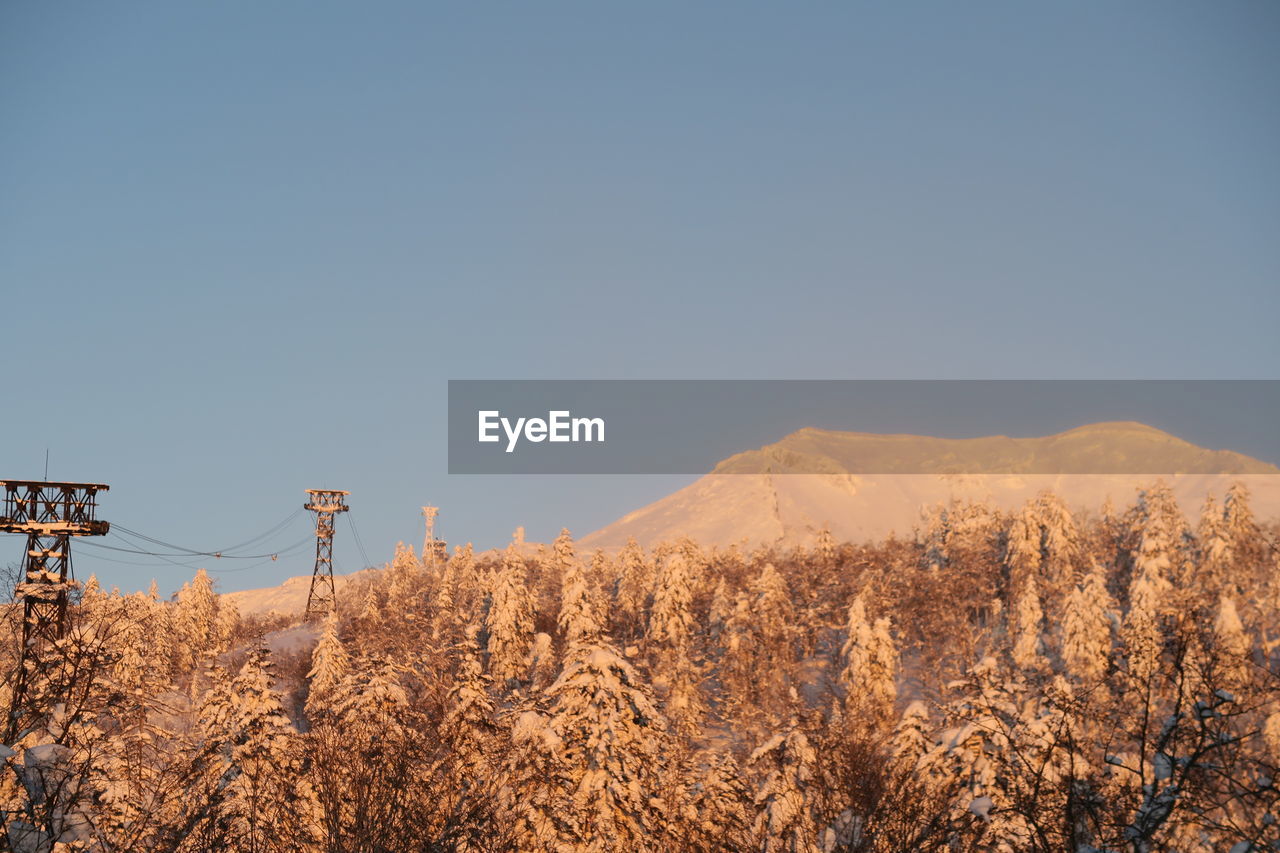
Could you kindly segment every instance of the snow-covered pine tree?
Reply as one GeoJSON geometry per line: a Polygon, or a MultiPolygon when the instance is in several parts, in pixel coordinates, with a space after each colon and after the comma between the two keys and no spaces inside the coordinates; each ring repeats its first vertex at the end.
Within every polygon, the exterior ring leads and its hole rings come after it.
{"type": "Polygon", "coordinates": [[[751,795],[743,779],[742,771],[731,752],[703,751],[687,762],[682,814],[673,818],[677,838],[688,844],[689,849],[714,853],[738,853],[749,848],[752,824],[748,811],[751,795]]]}
{"type": "Polygon", "coordinates": [[[442,786],[459,805],[454,807],[454,812],[478,817],[465,822],[473,828],[454,845],[462,853],[472,853],[487,849],[486,841],[497,841],[488,817],[499,811],[502,789],[509,782],[502,767],[502,750],[506,745],[506,739],[496,720],[496,708],[489,691],[489,679],[483,672],[475,628],[464,640],[454,680],[445,702],[445,714],[440,726],[440,737],[444,751],[437,766],[444,777],[442,786]]]}
{"type": "Polygon", "coordinates": [[[555,540],[552,547],[553,559],[557,569],[557,573],[561,575],[577,562],[577,557],[573,537],[568,528],[562,528],[555,540]]]}
{"type": "Polygon", "coordinates": [[[1135,531],[1137,542],[1132,558],[1133,566],[1130,593],[1131,608],[1135,585],[1141,577],[1156,607],[1155,616],[1160,620],[1176,614],[1177,606],[1171,581],[1182,562],[1182,547],[1187,537],[1185,522],[1170,490],[1161,482],[1140,493],[1136,514],[1135,531]]]}
{"type": "Polygon", "coordinates": [[[1012,656],[1015,664],[1023,670],[1032,671],[1040,671],[1047,668],[1047,661],[1043,658],[1042,629],[1043,612],[1040,603],[1038,587],[1034,576],[1027,576],[1016,599],[1013,617],[1014,625],[1014,641],[1012,656]]]}
{"type": "Polygon", "coordinates": [[[580,560],[570,559],[564,567],[561,576],[561,604],[557,622],[566,647],[581,642],[593,642],[600,634],[603,628],[599,606],[583,565],[580,560]]]}
{"type": "Polygon", "coordinates": [[[190,803],[198,805],[201,798],[198,786],[184,786],[195,748],[163,697],[173,689],[167,678],[168,662],[157,654],[149,639],[148,622],[159,604],[140,592],[123,598],[106,597],[97,614],[112,635],[110,641],[113,651],[111,702],[94,726],[106,736],[95,739],[88,782],[95,797],[93,831],[106,850],[162,850],[171,840],[169,826],[178,821],[190,803]]]}
{"type": "Polygon", "coordinates": [[[453,600],[453,614],[443,614],[443,603],[437,604],[437,611],[443,618],[443,629],[456,628],[453,636],[460,637],[467,625],[477,625],[483,622],[487,598],[491,588],[488,577],[477,567],[472,543],[455,547],[454,555],[447,561],[444,571],[449,581],[453,600]]]}
{"type": "Polygon", "coordinates": [[[331,704],[336,690],[350,672],[351,658],[339,635],[338,615],[336,611],[328,613],[323,621],[321,635],[312,653],[310,670],[307,675],[309,682],[309,690],[305,708],[308,718],[314,721],[333,709],[331,704]]]}
{"type": "Polygon", "coordinates": [[[1225,689],[1239,692],[1248,678],[1251,649],[1251,644],[1239,616],[1233,598],[1224,594],[1220,599],[1212,631],[1213,645],[1217,666],[1225,689]]]}
{"type": "Polygon", "coordinates": [[[681,739],[691,740],[699,736],[708,711],[708,705],[701,686],[702,678],[698,665],[693,662],[683,653],[679,653],[664,673],[667,683],[667,690],[663,705],[663,711],[673,733],[681,739]]]}
{"type": "Polygon", "coordinates": [[[1103,679],[1109,668],[1112,649],[1112,625],[1109,614],[1115,608],[1107,589],[1105,571],[1095,559],[1082,585],[1075,587],[1068,597],[1064,616],[1062,654],[1069,675],[1086,684],[1096,684],[1103,679]]]}
{"type": "Polygon", "coordinates": [[[382,621],[382,597],[378,588],[378,583],[372,579],[366,583],[365,594],[362,600],[358,618],[366,634],[375,634],[382,621]]]}
{"type": "Polygon", "coordinates": [[[896,684],[899,661],[897,646],[892,634],[891,617],[883,616],[877,619],[873,627],[871,653],[871,671],[866,686],[870,696],[877,706],[887,709],[891,713],[897,697],[897,688],[896,684]]]}
{"type": "Polygon", "coordinates": [[[719,650],[719,676],[723,689],[722,714],[754,705],[760,691],[755,669],[755,657],[752,645],[754,618],[751,608],[751,598],[746,592],[740,591],[735,598],[732,612],[717,638],[719,650]]]}
{"type": "Polygon", "coordinates": [[[919,536],[922,546],[921,567],[931,571],[940,571],[949,564],[948,542],[950,530],[948,508],[944,505],[929,506],[922,511],[922,529],[919,536]]]}
{"type": "Polygon", "coordinates": [[[216,817],[229,849],[252,851],[276,850],[290,845],[282,842],[282,829],[300,826],[299,810],[307,808],[300,803],[296,755],[291,742],[293,732],[289,719],[272,687],[268,654],[264,645],[254,647],[231,683],[215,681],[201,711],[207,741],[220,746],[223,803],[216,817]]]}
{"type": "Polygon", "coordinates": [[[647,635],[647,642],[658,654],[688,652],[695,623],[692,611],[692,581],[687,560],[683,553],[677,551],[669,554],[664,561],[656,581],[647,635]]]}
{"type": "Polygon", "coordinates": [[[730,593],[726,578],[721,574],[714,590],[709,610],[708,620],[710,633],[713,638],[718,637],[725,628],[733,613],[735,599],[730,593]]]}
{"type": "Polygon", "coordinates": [[[402,542],[397,542],[390,569],[389,595],[395,600],[402,603],[402,608],[414,606],[418,597],[422,567],[411,544],[407,546],[402,542]]]}
{"type": "Polygon", "coordinates": [[[513,544],[508,546],[501,568],[495,580],[491,603],[485,622],[488,639],[488,672],[499,684],[525,677],[528,667],[528,658],[534,630],[534,604],[527,584],[524,563],[513,544]]]}
{"type": "Polygon", "coordinates": [[[484,674],[474,629],[466,639],[454,679],[454,683],[448,694],[446,713],[441,726],[442,735],[450,747],[452,763],[459,769],[459,784],[472,786],[497,783],[492,777],[492,761],[498,740],[498,728],[495,722],[495,706],[488,691],[490,679],[484,674]]]}
{"type": "Polygon", "coordinates": [[[1123,623],[1121,634],[1125,648],[1129,675],[1141,684],[1147,683],[1158,670],[1163,643],[1163,634],[1160,624],[1160,614],[1163,608],[1163,598],[1166,594],[1167,584],[1163,586],[1158,583],[1159,575],[1154,571],[1144,571],[1135,576],[1130,589],[1130,606],[1123,623]]]}
{"type": "Polygon", "coordinates": [[[845,663],[839,678],[840,682],[849,693],[862,690],[869,674],[873,640],[873,627],[867,616],[864,595],[860,593],[853,600],[848,608],[846,620],[846,637],[841,653],[845,663]]]}
{"type": "Polygon", "coordinates": [[[1035,501],[1035,517],[1039,524],[1041,537],[1041,563],[1039,576],[1039,592],[1042,602],[1051,613],[1060,611],[1066,597],[1076,585],[1081,552],[1081,536],[1072,513],[1061,497],[1049,491],[1039,493],[1035,501]]]}
{"type": "Polygon", "coordinates": [[[334,709],[338,722],[350,732],[359,731],[371,738],[383,739],[403,727],[405,716],[410,707],[408,695],[400,680],[401,667],[386,660],[363,660],[360,666],[352,668],[336,689],[333,701],[334,709]]]}
{"type": "MultiPolygon", "coordinates": [[[[616,567],[613,561],[603,549],[597,548],[592,553],[588,578],[588,585],[597,604],[602,618],[606,615],[611,592],[615,585],[616,577],[616,567]]],[[[607,627],[602,625],[602,630],[607,627]]]]}
{"type": "Polygon", "coordinates": [[[1004,561],[1008,572],[1008,604],[1012,611],[1025,583],[1039,571],[1042,560],[1042,534],[1035,501],[1030,501],[1012,518],[1007,535],[1004,561]]]}
{"type": "Polygon", "coordinates": [[[1234,561],[1223,508],[1218,504],[1213,495],[1208,494],[1202,508],[1197,531],[1198,552],[1196,586],[1203,599],[1215,600],[1223,594],[1231,567],[1234,561]]]}
{"type": "Polygon", "coordinates": [[[562,528],[559,534],[553,542],[549,553],[543,550],[540,554],[539,565],[541,569],[540,587],[540,598],[534,603],[538,610],[549,610],[553,612],[561,590],[564,576],[578,560],[574,541],[568,528],[562,528]]]}
{"type": "Polygon", "coordinates": [[[1234,552],[1247,555],[1259,548],[1259,531],[1250,503],[1249,489],[1243,482],[1237,481],[1229,488],[1224,501],[1224,520],[1227,534],[1234,552]]]}
{"type": "Polygon", "coordinates": [[[754,829],[756,848],[761,853],[819,853],[817,842],[818,828],[813,811],[813,788],[816,784],[816,752],[796,720],[792,720],[784,731],[774,735],[751,754],[749,764],[755,767],[762,780],[757,789],[755,799],[757,816],[754,829]]]}
{"type": "Polygon", "coordinates": [[[771,562],[765,564],[760,574],[752,583],[753,611],[756,617],[755,627],[759,644],[757,648],[758,659],[762,665],[762,674],[766,672],[774,676],[786,674],[793,662],[793,652],[791,644],[795,634],[796,618],[786,581],[771,562]]]}
{"type": "Polygon", "coordinates": [[[460,639],[464,624],[472,624],[464,619],[465,605],[461,594],[459,569],[457,565],[461,551],[460,546],[455,548],[454,557],[440,561],[435,575],[433,593],[430,597],[428,610],[431,621],[431,632],[433,640],[439,648],[443,648],[460,639]]]}
{"type": "Polygon", "coordinates": [[[913,774],[918,763],[934,746],[928,709],[924,701],[916,700],[907,704],[903,711],[890,742],[889,751],[892,770],[900,774],[913,774]]]}
{"type": "Polygon", "coordinates": [[[241,617],[238,609],[234,602],[219,595],[216,619],[216,648],[223,650],[231,648],[237,636],[241,626],[241,617]]]}
{"type": "Polygon", "coordinates": [[[184,584],[178,593],[173,625],[183,641],[175,646],[179,654],[178,667],[190,672],[202,660],[218,651],[218,624],[217,620],[218,600],[211,580],[204,568],[200,568],[191,582],[184,584]]]}
{"type": "Polygon", "coordinates": [[[1244,594],[1249,586],[1261,588],[1270,580],[1274,557],[1269,559],[1266,538],[1262,534],[1250,505],[1248,486],[1237,480],[1228,490],[1224,500],[1224,522],[1229,543],[1231,563],[1226,570],[1227,592],[1234,595],[1244,594]]]}
{"type": "Polygon", "coordinates": [[[99,608],[106,595],[103,591],[95,573],[87,579],[81,591],[81,606],[86,612],[91,613],[99,608]]]}
{"type": "Polygon", "coordinates": [[[564,768],[562,782],[575,832],[574,840],[564,839],[565,849],[580,851],[638,851],[663,849],[659,836],[664,817],[658,798],[666,739],[666,724],[655,705],[651,693],[637,671],[607,642],[582,643],[571,649],[560,677],[546,690],[551,703],[549,726],[559,739],[564,768]]]}
{"type": "Polygon", "coordinates": [[[710,561],[699,543],[690,536],[682,536],[676,544],[676,550],[684,556],[689,574],[691,588],[699,588],[710,565],[710,561]]]}
{"type": "Polygon", "coordinates": [[[330,804],[337,800],[346,838],[385,840],[365,842],[367,849],[387,849],[387,841],[409,830],[404,817],[421,806],[422,798],[429,795],[422,784],[430,778],[422,766],[431,766],[422,736],[425,722],[405,687],[406,667],[376,657],[363,660],[349,672],[336,691],[334,720],[323,734],[338,736],[337,765],[342,771],[335,784],[332,763],[326,783],[334,789],[323,799],[330,804]]]}
{"type": "Polygon", "coordinates": [[[842,649],[844,665],[838,678],[845,691],[843,715],[847,723],[875,727],[891,717],[897,693],[896,686],[897,654],[887,617],[882,618],[873,623],[867,619],[864,596],[859,593],[850,605],[846,621],[846,639],[842,649]]]}
{"type": "Polygon", "coordinates": [[[630,538],[618,556],[620,571],[615,591],[616,629],[623,638],[630,640],[638,636],[643,626],[648,599],[653,583],[652,572],[641,548],[634,538],[630,538]]]}
{"type": "Polygon", "coordinates": [[[554,641],[550,634],[538,631],[533,638],[528,655],[529,663],[527,681],[529,687],[535,692],[540,692],[553,682],[559,671],[561,664],[560,656],[556,654],[554,641]]]}
{"type": "Polygon", "coordinates": [[[561,740],[545,715],[525,704],[511,710],[510,749],[505,773],[506,783],[502,788],[503,803],[518,850],[533,853],[557,853],[575,848],[562,846],[572,841],[577,830],[573,805],[567,801],[565,764],[561,740]]]}

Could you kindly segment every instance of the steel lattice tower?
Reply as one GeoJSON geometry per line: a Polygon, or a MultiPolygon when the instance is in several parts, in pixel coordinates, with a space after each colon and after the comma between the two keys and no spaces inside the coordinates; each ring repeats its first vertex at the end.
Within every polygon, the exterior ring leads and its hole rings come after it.
{"type": "Polygon", "coordinates": [[[435,537],[435,520],[439,512],[438,507],[424,506],[422,510],[426,529],[422,551],[422,563],[427,566],[437,566],[447,558],[447,543],[435,537]]]}
{"type": "Polygon", "coordinates": [[[26,720],[39,715],[42,709],[31,707],[30,687],[33,679],[49,663],[42,652],[55,646],[66,635],[69,595],[77,586],[72,574],[69,544],[72,537],[102,535],[109,531],[109,523],[95,518],[97,493],[109,490],[108,485],[33,481],[0,481],[3,492],[3,509],[0,513],[0,532],[27,534],[21,579],[15,587],[14,600],[21,602],[23,611],[22,639],[5,733],[7,742],[12,742],[26,720]]]}
{"type": "Polygon", "coordinates": [[[337,513],[349,511],[345,499],[349,492],[338,490],[325,490],[307,489],[307,493],[311,496],[304,508],[315,512],[317,517],[316,536],[317,540],[316,557],[306,611],[308,617],[327,614],[334,609],[336,597],[332,566],[332,547],[334,531],[334,518],[337,513]]]}

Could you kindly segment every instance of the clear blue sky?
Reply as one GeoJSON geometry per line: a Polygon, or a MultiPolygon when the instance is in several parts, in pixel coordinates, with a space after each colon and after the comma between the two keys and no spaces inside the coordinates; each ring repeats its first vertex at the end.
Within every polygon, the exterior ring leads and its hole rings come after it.
{"type": "MultiPolygon", "coordinates": [[[[496,546],[520,522],[538,539],[565,525],[582,534],[684,482],[667,478],[447,478],[444,389],[447,378],[1274,378],[1280,359],[1280,6],[1270,2],[770,4],[14,3],[0,5],[0,278],[6,396],[0,421],[0,477],[39,478],[51,447],[50,477],[111,483],[102,516],[168,541],[209,549],[253,536],[294,510],[309,486],[347,488],[371,558],[385,560],[397,539],[420,542],[419,504],[439,502],[444,537],[496,546]]],[[[105,563],[79,550],[76,569],[130,589],[156,576],[168,591],[190,570],[105,563]]],[[[309,553],[219,578],[223,589],[270,584],[311,569],[309,553]]],[[[361,562],[344,525],[336,549],[343,569],[361,562]]],[[[20,541],[0,536],[0,562],[19,560],[20,541]]]]}

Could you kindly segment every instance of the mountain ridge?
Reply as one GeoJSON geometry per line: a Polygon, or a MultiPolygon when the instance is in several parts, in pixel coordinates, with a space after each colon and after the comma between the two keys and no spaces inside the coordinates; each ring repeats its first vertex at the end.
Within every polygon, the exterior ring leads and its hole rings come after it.
{"type": "Polygon", "coordinates": [[[711,469],[713,474],[775,473],[918,474],[984,473],[989,474],[1280,474],[1280,468],[1234,451],[1203,448],[1158,428],[1130,420],[1087,424],[1047,436],[1014,437],[999,435],[964,438],[946,438],[905,433],[885,434],[839,431],[808,427],[792,432],[778,441],[728,457],[711,469]]]}

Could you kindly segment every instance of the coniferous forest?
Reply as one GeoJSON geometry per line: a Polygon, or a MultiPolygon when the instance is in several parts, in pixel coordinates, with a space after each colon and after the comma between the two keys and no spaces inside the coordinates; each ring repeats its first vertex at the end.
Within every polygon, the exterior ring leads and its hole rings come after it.
{"type": "MultiPolygon", "coordinates": [[[[4,748],[0,798],[8,851],[117,851],[373,853],[383,851],[824,851],[1257,851],[1280,848],[1280,710],[1277,528],[1254,519],[1245,489],[1235,486],[1188,519],[1163,484],[1154,483],[1127,505],[1076,511],[1048,492],[1012,513],[969,502],[932,508],[912,535],[864,544],[835,542],[824,530],[807,549],[710,549],[690,540],[586,554],[565,530],[552,545],[478,554],[463,546],[437,565],[400,546],[388,567],[348,584],[327,619],[239,617],[202,570],[170,600],[83,585],[66,638],[47,650],[31,693],[49,701],[4,748]]],[[[5,706],[14,680],[22,615],[9,605],[4,630],[5,706]]]]}

